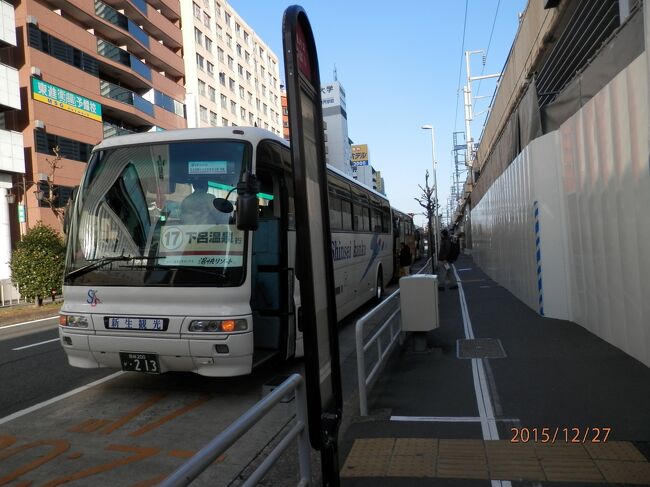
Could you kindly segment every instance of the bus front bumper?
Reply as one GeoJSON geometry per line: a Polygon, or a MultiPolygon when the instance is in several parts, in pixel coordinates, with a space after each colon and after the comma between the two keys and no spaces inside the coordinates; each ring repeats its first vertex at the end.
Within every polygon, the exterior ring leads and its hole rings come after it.
{"type": "Polygon", "coordinates": [[[59,327],[61,342],[67,355],[69,364],[74,367],[87,368],[109,367],[122,368],[120,352],[156,354],[160,365],[160,372],[179,371],[195,372],[203,376],[222,377],[245,375],[251,373],[253,358],[253,332],[231,334],[220,339],[214,339],[210,337],[199,338],[186,336],[164,338],[125,336],[114,336],[98,335],[65,327],[59,327]]]}

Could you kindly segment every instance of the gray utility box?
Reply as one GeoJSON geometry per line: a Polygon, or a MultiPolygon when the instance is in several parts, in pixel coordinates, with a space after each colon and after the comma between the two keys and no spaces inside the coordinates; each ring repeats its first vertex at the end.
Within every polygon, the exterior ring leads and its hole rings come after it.
{"type": "Polygon", "coordinates": [[[438,280],[436,275],[426,274],[417,275],[402,277],[399,281],[400,291],[401,309],[402,331],[409,332],[423,332],[430,331],[439,327],[438,297],[438,280]]]}

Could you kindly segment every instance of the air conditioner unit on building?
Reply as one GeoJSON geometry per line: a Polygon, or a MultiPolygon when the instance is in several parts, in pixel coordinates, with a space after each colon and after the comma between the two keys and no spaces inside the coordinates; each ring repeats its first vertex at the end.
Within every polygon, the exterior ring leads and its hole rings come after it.
{"type": "Polygon", "coordinates": [[[29,15],[26,18],[26,22],[27,24],[31,24],[35,26],[38,26],[38,21],[37,17],[29,15]]]}
{"type": "Polygon", "coordinates": [[[41,120],[35,120],[34,123],[34,127],[37,129],[44,130],[45,128],[45,123],[41,120]]]}
{"type": "Polygon", "coordinates": [[[37,77],[41,77],[42,75],[40,68],[36,67],[37,66],[32,66],[31,69],[31,73],[32,75],[37,77]]]}

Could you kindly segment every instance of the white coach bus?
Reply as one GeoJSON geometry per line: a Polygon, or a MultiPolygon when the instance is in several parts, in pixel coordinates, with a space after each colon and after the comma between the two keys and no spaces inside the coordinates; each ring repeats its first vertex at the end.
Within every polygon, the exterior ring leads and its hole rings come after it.
{"type": "MultiPolygon", "coordinates": [[[[226,127],[169,131],[112,137],[95,147],[68,217],[66,269],[59,332],[70,365],[83,368],[110,367],[143,372],[192,371],[205,376],[231,376],[249,374],[253,367],[278,354],[284,359],[303,355],[299,284],[295,274],[296,240],[291,156],[287,141],[259,128],[226,127]],[[256,231],[238,231],[235,221],[245,213],[244,190],[252,172],[259,182],[249,194],[256,231]]],[[[391,215],[388,199],[328,167],[332,242],[338,319],[342,318],[370,299],[379,297],[393,273],[391,215]]]]}

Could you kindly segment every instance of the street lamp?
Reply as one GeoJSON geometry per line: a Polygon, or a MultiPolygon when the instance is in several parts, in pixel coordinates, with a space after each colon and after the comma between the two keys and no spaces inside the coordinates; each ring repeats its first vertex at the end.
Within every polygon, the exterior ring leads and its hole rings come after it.
{"type": "Polygon", "coordinates": [[[437,266],[438,238],[439,225],[438,220],[438,193],[436,173],[435,144],[435,131],[432,125],[424,125],[420,128],[431,131],[432,158],[433,168],[434,207],[433,221],[434,229],[433,233],[434,245],[432,254],[432,263],[434,270],[437,266]]]}

